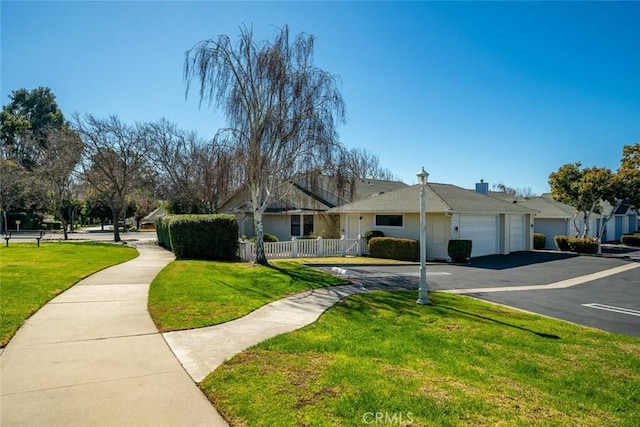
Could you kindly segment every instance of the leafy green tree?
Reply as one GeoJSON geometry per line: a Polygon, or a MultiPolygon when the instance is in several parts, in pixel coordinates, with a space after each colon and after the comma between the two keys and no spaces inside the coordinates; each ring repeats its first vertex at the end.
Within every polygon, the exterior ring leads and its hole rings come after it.
{"type": "Polygon", "coordinates": [[[62,129],[68,127],[65,119],[55,100],[55,96],[48,87],[39,87],[33,90],[21,89],[12,91],[9,104],[5,105],[0,113],[0,139],[4,158],[13,158],[20,164],[28,169],[34,168],[38,163],[38,159],[41,153],[47,146],[47,134],[52,129],[62,129]]]}
{"type": "Polygon", "coordinates": [[[625,146],[623,150],[623,157],[621,161],[621,166],[619,170],[620,178],[620,184],[625,192],[630,203],[638,210],[640,210],[640,143],[635,143],[637,144],[625,146]]]}
{"type": "Polygon", "coordinates": [[[640,143],[632,146],[625,146],[623,150],[623,157],[619,169],[614,173],[610,169],[597,167],[583,168],[580,162],[564,165],[549,175],[549,182],[553,199],[574,206],[577,211],[582,213],[585,226],[582,236],[587,236],[589,232],[589,218],[594,213],[602,213],[602,201],[608,201],[613,208],[602,220],[597,238],[600,241],[604,232],[606,223],[610,220],[617,208],[626,201],[630,201],[634,206],[638,206],[640,190],[640,143]]]}
{"type": "Polygon", "coordinates": [[[251,28],[242,28],[238,43],[234,46],[228,36],[220,35],[214,40],[201,41],[186,53],[184,73],[188,93],[191,80],[198,82],[200,101],[207,101],[224,111],[228,126],[217,133],[214,142],[234,148],[234,158],[241,167],[243,180],[249,189],[256,237],[256,264],[269,265],[264,250],[263,215],[279,185],[296,181],[322,170],[335,154],[337,143],[336,126],[345,120],[345,106],[337,85],[337,77],[313,65],[314,36],[302,33],[290,40],[288,27],[284,26],[272,41],[255,42],[251,28]]]}

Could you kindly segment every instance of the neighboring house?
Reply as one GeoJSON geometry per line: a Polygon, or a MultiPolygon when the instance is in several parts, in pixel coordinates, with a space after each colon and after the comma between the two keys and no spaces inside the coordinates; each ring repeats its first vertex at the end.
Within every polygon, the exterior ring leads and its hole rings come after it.
{"type": "MultiPolygon", "coordinates": [[[[322,176],[308,182],[290,183],[281,186],[271,198],[271,202],[268,206],[263,216],[263,222],[264,232],[275,235],[280,241],[287,241],[294,237],[300,237],[312,235],[321,235],[325,237],[339,238],[341,236],[338,216],[327,214],[330,209],[352,201],[370,197],[374,194],[378,194],[407,187],[407,184],[397,181],[374,180],[370,179],[366,180],[360,179],[343,186],[338,185],[334,177],[322,176]]],[[[253,214],[248,187],[243,186],[221,205],[220,212],[236,214],[239,222],[239,234],[251,238],[254,234],[253,214]]]]}
{"type": "Polygon", "coordinates": [[[141,229],[151,229],[155,228],[155,224],[158,218],[162,217],[166,215],[166,211],[162,207],[158,207],[150,213],[141,219],[141,229]]]}
{"type": "MultiPolygon", "coordinates": [[[[534,224],[534,232],[545,235],[545,249],[556,249],[554,237],[559,235],[572,236],[576,234],[574,223],[575,209],[571,206],[554,200],[548,193],[540,197],[520,197],[502,192],[490,192],[490,196],[512,203],[516,203],[520,205],[536,211],[533,222],[534,224]]],[[[580,231],[583,227],[583,223],[582,218],[577,217],[575,223],[580,231]]],[[[596,224],[594,221],[593,225],[595,228],[596,224]]]]}
{"type": "MultiPolygon", "coordinates": [[[[534,217],[534,232],[545,235],[545,249],[556,249],[554,237],[559,235],[570,236],[575,235],[575,228],[573,224],[573,219],[575,215],[575,209],[570,206],[546,197],[533,197],[518,201],[519,205],[538,211],[534,217]]],[[[582,219],[576,218],[578,227],[581,227],[582,219]]]]}
{"type": "MultiPolygon", "coordinates": [[[[581,212],[574,218],[576,211],[574,207],[554,200],[548,192],[539,197],[524,198],[497,192],[490,192],[491,196],[536,210],[537,212],[534,218],[534,231],[546,235],[546,249],[555,249],[554,239],[555,235],[567,235],[572,236],[581,235],[584,230],[584,219],[581,212]]],[[[635,232],[638,226],[638,212],[627,203],[623,203],[616,211],[606,224],[602,238],[602,242],[615,241],[620,241],[623,234],[635,232]]],[[[589,237],[598,237],[603,217],[607,217],[613,208],[607,201],[601,201],[602,213],[592,213],[589,219],[589,237]]]]}
{"type": "MultiPolygon", "coordinates": [[[[508,254],[512,252],[533,250],[533,222],[534,210],[449,184],[428,183],[426,187],[427,203],[426,207],[427,219],[427,259],[448,260],[448,241],[452,239],[467,239],[473,241],[472,257],[496,254],[508,254]]],[[[419,239],[420,205],[420,184],[409,187],[379,194],[331,209],[327,212],[340,215],[341,232],[348,238],[354,238],[370,230],[381,230],[386,236],[419,239]]]]}
{"type": "MultiPolygon", "coordinates": [[[[603,235],[602,241],[619,242],[624,234],[628,234],[636,232],[638,229],[638,211],[632,207],[629,203],[624,202],[616,209],[613,215],[605,225],[605,232],[603,235]]],[[[602,202],[602,215],[593,214],[597,217],[597,222],[596,229],[599,230],[600,218],[609,215],[614,207],[607,202],[602,202]]]]}

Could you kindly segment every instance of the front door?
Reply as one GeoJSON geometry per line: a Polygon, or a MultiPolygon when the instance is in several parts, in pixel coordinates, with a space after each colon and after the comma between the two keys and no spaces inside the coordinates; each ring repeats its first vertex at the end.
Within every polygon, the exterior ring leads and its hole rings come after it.
{"type": "Polygon", "coordinates": [[[349,214],[347,220],[347,228],[345,238],[350,239],[356,239],[359,233],[361,235],[360,226],[360,219],[359,221],[360,216],[357,214],[349,214]]]}

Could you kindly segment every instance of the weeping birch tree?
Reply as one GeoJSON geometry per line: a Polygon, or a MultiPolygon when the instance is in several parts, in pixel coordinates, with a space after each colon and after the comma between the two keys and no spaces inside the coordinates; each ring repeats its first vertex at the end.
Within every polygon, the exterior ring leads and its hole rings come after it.
{"type": "Polygon", "coordinates": [[[226,118],[227,127],[217,132],[215,139],[216,143],[233,147],[235,157],[243,172],[243,177],[250,193],[256,240],[256,263],[268,265],[264,249],[263,215],[279,185],[297,181],[324,168],[331,159],[338,144],[336,127],[345,121],[345,106],[337,85],[337,77],[313,65],[314,36],[302,32],[290,40],[288,26],[283,26],[271,41],[256,42],[251,28],[242,27],[236,44],[225,34],[213,39],[201,41],[186,52],[184,71],[187,97],[192,80],[197,83],[200,101],[223,111],[226,118]]]}

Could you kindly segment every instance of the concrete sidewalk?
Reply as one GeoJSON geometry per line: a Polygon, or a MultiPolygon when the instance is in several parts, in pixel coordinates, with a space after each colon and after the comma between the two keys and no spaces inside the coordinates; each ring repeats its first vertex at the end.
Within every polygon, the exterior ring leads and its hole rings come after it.
{"type": "Polygon", "coordinates": [[[158,272],[173,259],[173,254],[155,246],[140,245],[138,258],[123,264],[106,269],[85,279],[54,299],[30,318],[14,337],[0,356],[0,422],[1,426],[35,425],[58,426],[83,426],[87,425],[116,426],[144,425],[163,426],[190,425],[223,426],[227,424],[189,377],[157,330],[147,311],[147,296],[149,285],[158,272]]]}
{"type": "Polygon", "coordinates": [[[186,370],[195,382],[200,382],[223,362],[251,346],[277,335],[295,330],[312,323],[327,309],[345,297],[368,291],[364,287],[353,285],[343,285],[306,292],[270,303],[243,317],[223,324],[191,330],[169,332],[164,334],[165,339],[186,370]]]}

